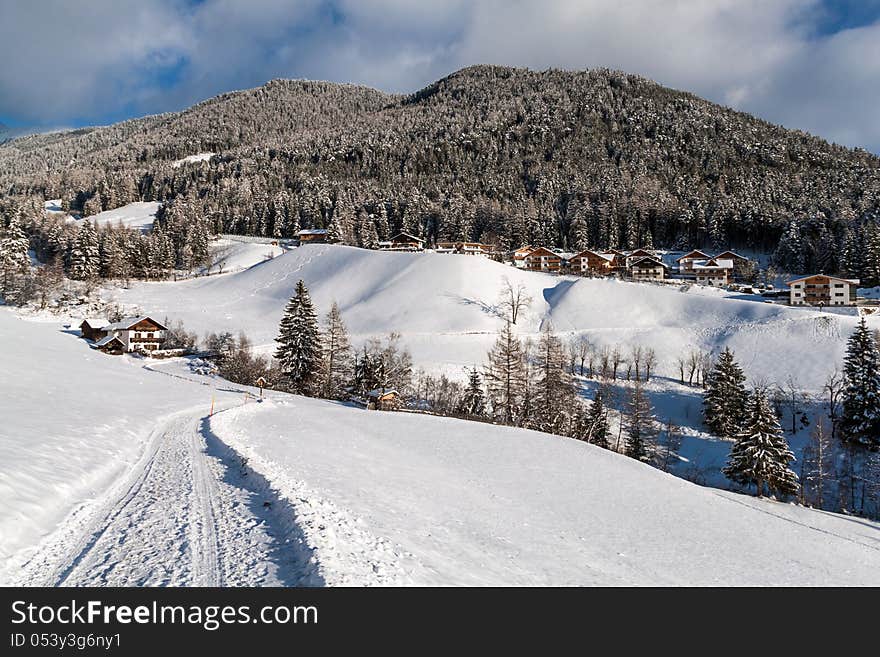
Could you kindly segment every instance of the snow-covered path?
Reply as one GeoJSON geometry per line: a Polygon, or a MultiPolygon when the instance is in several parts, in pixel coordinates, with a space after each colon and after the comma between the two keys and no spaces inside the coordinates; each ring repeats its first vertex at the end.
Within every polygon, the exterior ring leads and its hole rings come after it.
{"type": "Polygon", "coordinates": [[[23,568],[18,585],[183,585],[198,586],[321,585],[316,565],[304,543],[289,506],[274,496],[269,486],[210,432],[202,411],[177,413],[163,420],[154,431],[140,460],[100,504],[81,507],[43,544],[23,568]]]}

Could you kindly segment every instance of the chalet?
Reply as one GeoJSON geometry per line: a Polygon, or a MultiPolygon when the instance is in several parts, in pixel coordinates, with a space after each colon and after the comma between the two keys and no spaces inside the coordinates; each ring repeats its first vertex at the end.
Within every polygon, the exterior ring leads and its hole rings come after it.
{"type": "Polygon", "coordinates": [[[718,259],[731,260],[733,263],[733,274],[738,275],[744,275],[750,263],[750,259],[731,251],[726,251],[716,255],[715,258],[718,259]]]}
{"type": "Polygon", "coordinates": [[[308,243],[324,243],[329,241],[328,233],[328,229],[304,229],[297,232],[296,235],[301,244],[308,243]]]}
{"type": "Polygon", "coordinates": [[[524,259],[524,267],[529,270],[557,273],[561,271],[563,264],[563,259],[561,255],[544,247],[538,247],[531,251],[524,259]]]}
{"type": "Polygon", "coordinates": [[[84,320],[80,326],[82,337],[95,342],[95,347],[105,351],[116,352],[129,352],[138,351],[149,352],[157,350],[165,340],[167,328],[148,316],[126,318],[111,324],[94,320],[84,320]]]}
{"type": "Polygon", "coordinates": [[[627,268],[630,277],[634,280],[640,281],[645,280],[662,280],[665,278],[666,266],[657,257],[643,257],[629,263],[627,268]]]}
{"type": "Polygon", "coordinates": [[[399,393],[395,390],[376,389],[372,390],[367,393],[367,410],[374,410],[389,411],[398,410],[402,405],[402,399],[399,393]]]}
{"type": "Polygon", "coordinates": [[[526,268],[525,259],[536,247],[528,244],[513,251],[512,258],[514,265],[519,268],[526,268]]]}
{"type": "Polygon", "coordinates": [[[716,287],[720,287],[725,286],[730,283],[734,268],[734,264],[733,260],[720,258],[716,257],[705,260],[698,260],[691,263],[691,269],[696,278],[698,284],[716,287]]]}
{"type": "Polygon", "coordinates": [[[695,261],[709,260],[711,256],[699,250],[694,250],[677,259],[676,262],[681,273],[688,273],[692,272],[693,265],[695,261]]]}
{"type": "Polygon", "coordinates": [[[492,255],[493,250],[491,246],[486,244],[471,242],[463,242],[438,242],[435,250],[439,253],[451,253],[469,255],[480,255],[488,257],[492,255]]]}
{"type": "Polygon", "coordinates": [[[795,279],[786,283],[790,289],[789,304],[794,305],[833,306],[851,306],[856,304],[856,291],[860,281],[856,279],[845,279],[821,274],[817,274],[795,279]]]}
{"type": "Polygon", "coordinates": [[[79,326],[81,333],[81,337],[94,341],[98,341],[107,336],[107,332],[102,330],[102,328],[110,323],[110,322],[105,319],[99,318],[85,318],[79,326]]]}
{"type": "Polygon", "coordinates": [[[627,255],[625,252],[615,249],[610,249],[604,252],[611,256],[612,256],[611,267],[615,272],[624,272],[627,268],[627,255]]]}
{"type": "Polygon", "coordinates": [[[569,267],[571,273],[580,274],[610,274],[612,270],[612,266],[615,256],[609,253],[601,253],[589,250],[585,250],[576,254],[568,259],[569,267]]]}
{"type": "Polygon", "coordinates": [[[647,257],[652,258],[657,258],[655,252],[645,249],[637,249],[625,255],[626,268],[630,268],[631,264],[639,260],[647,257]]]}
{"type": "Polygon", "coordinates": [[[407,233],[403,232],[392,237],[387,241],[379,242],[379,249],[389,251],[422,251],[424,247],[424,240],[407,233]]]}

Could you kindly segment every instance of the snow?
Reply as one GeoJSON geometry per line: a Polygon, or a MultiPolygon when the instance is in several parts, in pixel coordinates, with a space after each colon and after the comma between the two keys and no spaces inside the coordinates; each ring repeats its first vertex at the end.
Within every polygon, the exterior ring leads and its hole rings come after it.
{"type": "Polygon", "coordinates": [[[212,263],[210,267],[204,269],[202,273],[223,274],[241,271],[284,253],[284,248],[278,245],[240,240],[229,237],[224,237],[211,242],[211,249],[212,263]]]}
{"type": "Polygon", "coordinates": [[[172,167],[177,168],[186,164],[193,163],[197,163],[210,160],[215,154],[214,152],[204,152],[197,154],[188,156],[172,162],[172,167]]]}
{"type": "Polygon", "coordinates": [[[865,585],[880,583],[880,525],[700,487],[622,456],[569,439],[534,432],[414,414],[372,412],[323,401],[294,397],[275,397],[269,401],[220,413],[211,418],[211,431],[249,459],[254,468],[269,478],[292,504],[318,559],[323,579],[329,584],[362,584],[351,574],[371,562],[395,584],[443,585],[865,585]]]}
{"type": "Polygon", "coordinates": [[[20,320],[9,309],[0,309],[0,361],[5,371],[0,379],[0,395],[3,420],[0,430],[0,582],[9,582],[10,572],[24,560],[39,541],[53,531],[72,511],[82,511],[136,463],[156,422],[168,414],[194,407],[204,415],[209,410],[212,394],[218,402],[241,398],[240,394],[224,392],[142,369],[145,361],[129,357],[112,357],[90,349],[75,330],[62,330],[59,324],[20,320]]]}
{"type": "MultiPolygon", "coordinates": [[[[157,202],[134,202],[118,208],[93,215],[87,218],[96,226],[122,226],[129,229],[138,230],[145,233],[150,231],[161,203],[157,202]]],[[[67,221],[78,222],[83,220],[69,216],[67,221]]]]}
{"type": "Polygon", "coordinates": [[[64,212],[61,206],[62,200],[60,199],[53,199],[45,201],[44,206],[46,212],[52,214],[64,213],[64,212]]]}
{"type": "Polygon", "coordinates": [[[503,322],[495,305],[504,280],[525,286],[535,301],[515,328],[523,336],[536,336],[546,321],[566,337],[583,334],[599,346],[627,348],[636,343],[656,349],[660,375],[676,376],[675,358],[695,348],[717,351],[729,345],[752,380],[783,381],[791,374],[807,389],[820,389],[829,373],[843,356],[846,339],[858,317],[765,303],[717,289],[693,285],[656,285],[607,279],[584,279],[529,272],[483,258],[435,253],[388,253],[331,245],[306,245],[234,275],[169,283],[136,283],[130,289],[110,291],[121,302],[137,305],[156,315],[181,318],[189,330],[201,333],[220,330],[243,331],[266,352],[273,348],[281,312],[299,278],[304,279],[319,311],[324,314],[335,299],[355,340],[396,330],[411,349],[415,364],[461,377],[463,369],[482,362],[503,322]]]}

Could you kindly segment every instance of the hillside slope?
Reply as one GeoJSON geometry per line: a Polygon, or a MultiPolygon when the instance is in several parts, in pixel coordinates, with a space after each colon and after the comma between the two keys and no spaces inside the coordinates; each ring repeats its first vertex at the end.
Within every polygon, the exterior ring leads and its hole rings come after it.
{"type": "Polygon", "coordinates": [[[865,585],[880,583],[880,526],[872,523],[699,487],[622,456],[580,442],[539,433],[444,418],[369,412],[317,400],[289,397],[220,414],[211,419],[211,431],[248,458],[251,466],[264,473],[297,508],[298,516],[313,529],[326,528],[312,534],[327,580],[332,583],[341,565],[372,555],[378,546],[362,544],[362,531],[388,539],[394,547],[379,545],[388,572],[398,571],[399,582],[423,585],[865,585]],[[333,503],[330,514],[320,500],[333,503]]]}
{"type": "Polygon", "coordinates": [[[788,130],[639,77],[615,71],[538,71],[477,65],[457,72],[409,96],[394,96],[361,87],[317,82],[276,80],[256,89],[223,95],[179,112],[64,135],[34,136],[0,146],[0,190],[68,200],[77,207],[96,197],[89,210],[106,210],[131,201],[185,200],[192,217],[210,217],[218,231],[289,236],[300,227],[339,225],[347,243],[358,244],[403,229],[432,238],[495,240],[515,245],[535,241],[554,245],[638,246],[682,243],[773,249],[787,224],[795,219],[809,239],[839,242],[854,220],[877,209],[880,196],[880,159],[865,152],[842,148],[801,132],[788,130]],[[206,151],[218,154],[212,161],[178,166],[180,160],[206,151]]]}
{"type": "Polygon", "coordinates": [[[515,329],[523,336],[536,335],[546,321],[565,337],[584,335],[598,347],[621,347],[624,351],[636,344],[658,351],[658,374],[677,377],[675,358],[696,348],[714,351],[730,345],[752,379],[783,383],[790,373],[805,388],[819,389],[844,353],[845,342],[856,318],[728,298],[721,293],[707,295],[698,290],[603,279],[583,279],[528,272],[477,257],[426,253],[418,254],[379,252],[332,245],[313,245],[297,248],[240,273],[173,283],[136,283],[129,289],[110,288],[109,293],[122,302],[139,306],[144,312],[180,320],[197,333],[244,330],[255,343],[271,351],[281,313],[298,279],[304,279],[321,314],[336,300],[350,331],[358,339],[398,331],[419,365],[460,376],[463,368],[482,363],[503,322],[496,305],[505,280],[525,286],[534,301],[515,329]]]}

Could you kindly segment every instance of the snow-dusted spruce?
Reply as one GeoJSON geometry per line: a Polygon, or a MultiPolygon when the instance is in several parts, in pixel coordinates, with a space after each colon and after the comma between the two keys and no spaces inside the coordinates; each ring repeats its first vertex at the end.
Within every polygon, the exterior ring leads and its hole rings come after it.
{"type": "Polygon", "coordinates": [[[90,220],[86,219],[82,223],[70,254],[70,277],[76,280],[91,280],[96,278],[99,273],[100,260],[99,245],[97,234],[90,220]]]}
{"type": "Polygon", "coordinates": [[[462,396],[460,411],[463,415],[481,417],[485,415],[486,411],[486,401],[482,386],[482,381],[479,372],[475,366],[469,373],[468,384],[462,396]]]}
{"type": "Polygon", "coordinates": [[[274,356],[278,362],[280,371],[283,378],[282,384],[290,391],[299,394],[316,395],[320,376],[321,350],[320,337],[317,316],[304,281],[300,280],[296,286],[294,295],[289,300],[280,323],[279,334],[276,340],[278,347],[274,356]]]}
{"type": "Polygon", "coordinates": [[[506,322],[489,354],[489,362],[484,372],[485,379],[493,417],[497,421],[512,425],[518,416],[528,382],[523,345],[514,332],[510,322],[506,322]]]}
{"type": "Polygon", "coordinates": [[[725,476],[737,482],[749,485],[755,484],[758,497],[763,495],[765,489],[782,494],[795,494],[798,489],[798,477],[788,466],[795,458],[785,439],[777,416],[770,404],[764,391],[756,389],[748,400],[747,407],[747,417],[743,427],[736,435],[736,441],[731,449],[727,465],[722,469],[725,476]]]}
{"type": "Polygon", "coordinates": [[[29,271],[29,260],[28,253],[29,241],[17,221],[13,219],[6,230],[2,231],[2,222],[0,222],[0,296],[9,301],[15,301],[20,294],[23,283],[22,277],[29,271]]]}
{"type": "Polygon", "coordinates": [[[346,327],[342,319],[337,303],[334,300],[325,320],[325,326],[322,333],[321,394],[326,399],[342,399],[345,395],[345,388],[353,377],[352,352],[346,327]]]}
{"type": "Polygon", "coordinates": [[[843,393],[843,411],[841,423],[841,436],[843,440],[873,448],[880,447],[880,353],[875,339],[862,317],[849,339],[844,365],[845,387],[843,393]]]}
{"type": "Polygon", "coordinates": [[[725,439],[732,439],[741,427],[745,410],[747,395],[745,387],[745,375],[734,359],[734,353],[725,347],[707,378],[703,407],[704,420],[707,427],[713,434],[725,439]]]}
{"type": "Polygon", "coordinates": [[[649,458],[649,448],[654,442],[657,436],[657,430],[652,406],[644,390],[642,382],[636,381],[630,392],[627,402],[625,423],[626,431],[625,452],[628,457],[644,461],[649,458]]]}

